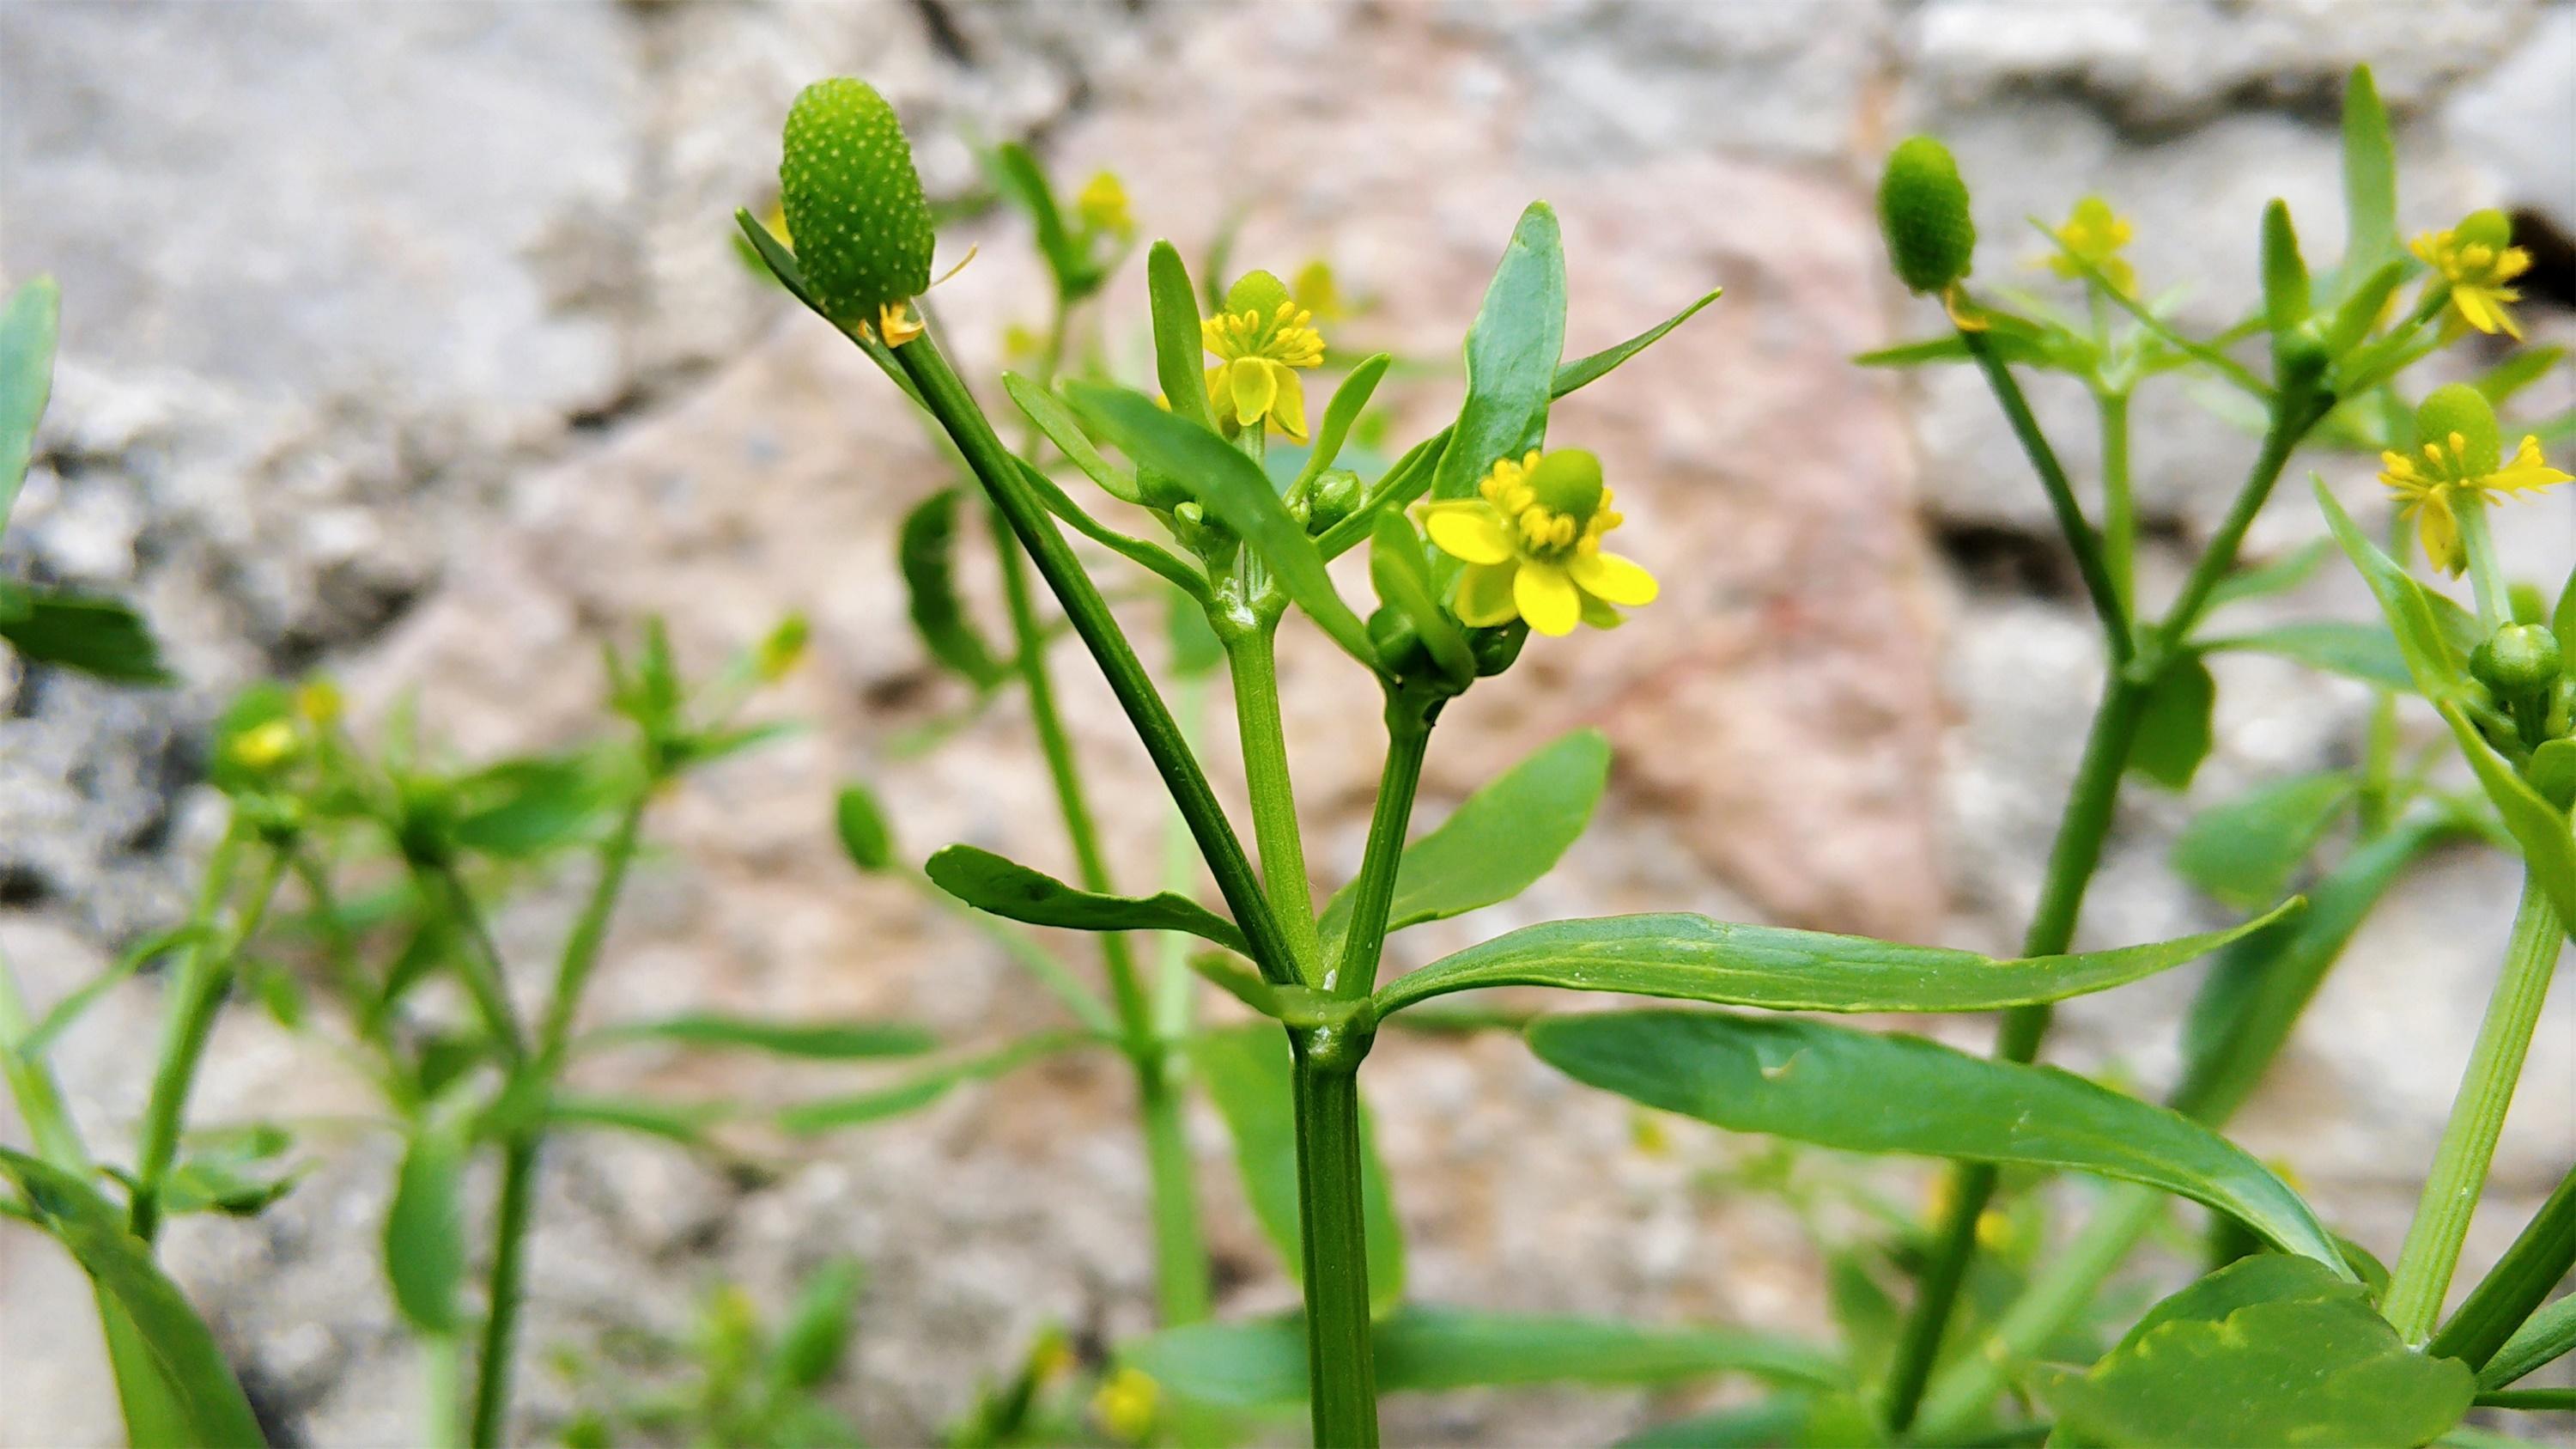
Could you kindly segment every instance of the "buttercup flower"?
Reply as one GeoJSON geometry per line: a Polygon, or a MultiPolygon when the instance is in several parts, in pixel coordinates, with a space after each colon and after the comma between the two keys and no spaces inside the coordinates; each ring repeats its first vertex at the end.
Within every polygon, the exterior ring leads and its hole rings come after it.
{"type": "Polygon", "coordinates": [[[2135,294],[2136,270],[2120,253],[2132,239],[2134,227],[2100,196],[2088,196],[2077,202],[2067,220],[2051,232],[2065,250],[2046,257],[2046,265],[2059,276],[2073,280],[2083,275],[2077,261],[2090,265],[2116,290],[2125,295],[2135,294]]]}
{"type": "Polygon", "coordinates": [[[2449,283],[2451,304],[2464,322],[2488,335],[2501,331],[2519,340],[2522,334],[2506,305],[2519,300],[2519,291],[2507,285],[2530,267],[2532,259],[2526,250],[2510,245],[2511,224],[2502,212],[2487,208],[2467,216],[2453,229],[2422,234],[2411,244],[2411,251],[2437,273],[2427,288],[2449,283]]]}
{"type": "Polygon", "coordinates": [[[1136,229],[1129,207],[1129,201],[1122,182],[1113,172],[1102,170],[1091,177],[1076,196],[1074,209],[1084,226],[1094,231],[1121,238],[1132,235],[1136,229]]]}
{"type": "Polygon", "coordinates": [[[242,732],[230,744],[230,754],[237,763],[254,770],[265,770],[283,762],[299,748],[300,741],[293,724],[284,719],[271,719],[242,732]]]}
{"type": "Polygon", "coordinates": [[[1320,366],[1325,346],[1309,311],[1299,308],[1279,279],[1266,271],[1255,271],[1238,280],[1228,294],[1223,312],[1202,322],[1203,347],[1223,361],[1206,372],[1213,412],[1223,427],[1257,426],[1267,418],[1291,438],[1303,442],[1307,436],[1302,384],[1295,371],[1320,366]]]}
{"type": "Polygon", "coordinates": [[[2418,411],[2418,434],[2425,439],[2416,453],[2384,452],[2381,479],[2399,498],[2401,517],[2414,516],[2427,557],[2434,566],[2455,577],[2465,571],[2467,559],[2460,541],[2457,505],[2464,495],[2505,497],[2536,492],[2571,480],[2571,474],[2546,465],[2536,436],[2524,436],[2510,461],[2504,460],[2491,408],[2474,389],[2455,384],[2436,390],[2418,411]]]}
{"type": "Polygon", "coordinates": [[[1132,1367],[1122,1367],[1103,1380],[1093,1398],[1092,1409],[1101,1426],[1117,1439],[1128,1442],[1139,1442],[1152,1432],[1159,1407],[1159,1386],[1153,1378],[1132,1367]]]}
{"type": "Polygon", "coordinates": [[[1601,550],[1601,537],[1624,521],[1615,510],[1596,455],[1580,449],[1561,449],[1497,461],[1479,486],[1480,497],[1431,504],[1423,515],[1428,536],[1442,551],[1465,562],[1454,607],[1460,622],[1480,628],[1521,618],[1539,633],[1563,637],[1581,621],[1605,629],[1622,622],[1613,605],[1640,606],[1652,602],[1660,589],[1654,577],[1636,562],[1601,550]]]}

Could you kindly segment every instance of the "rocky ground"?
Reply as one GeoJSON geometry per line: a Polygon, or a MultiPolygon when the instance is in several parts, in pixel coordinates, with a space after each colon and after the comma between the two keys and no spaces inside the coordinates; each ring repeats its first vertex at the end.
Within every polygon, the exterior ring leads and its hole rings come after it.
{"type": "MultiPolygon", "coordinates": [[[[2027,910],[2095,677],[2095,643],[2034,486],[1972,377],[1863,372],[1848,355],[1938,322],[1887,282],[1868,202],[1875,156],[1915,128],[1954,140],[2000,273],[2025,253],[2023,220],[2099,189],[2139,219],[2138,265],[2151,282],[2205,278],[2190,317],[2210,325],[2246,297],[2260,202],[2281,194],[2330,253],[2341,76],[2368,60],[2400,124],[2408,230],[2505,203],[2576,231],[2576,9],[2565,4],[2021,3],[1175,5],[1171,3],[0,7],[0,275],[59,274],[67,301],[54,409],[7,545],[9,568],[137,597],[189,682],[151,695],[11,671],[0,690],[0,943],[44,1001],[177,912],[210,821],[197,740],[232,686],[321,666],[343,676],[364,714],[413,689],[433,730],[468,751],[535,747],[580,733],[597,707],[596,644],[665,613],[683,657],[709,662],[794,608],[813,616],[814,657],[782,696],[806,732],[704,778],[664,815],[595,1001],[603,1016],[698,1005],[905,1015],[969,1042],[1048,1020],[998,955],[901,887],[852,879],[825,825],[836,781],[875,780],[914,853],[963,839],[1046,864],[1062,854],[1023,719],[1005,707],[918,760],[894,744],[963,702],[903,628],[891,532],[941,467],[875,372],[735,261],[727,216],[771,193],[778,117],[805,80],[861,72],[902,107],[936,193],[975,189],[966,135],[1027,137],[1068,177],[1116,166],[1146,227],[1195,255],[1240,207],[1239,258],[1285,270],[1321,254],[1376,308],[1333,338],[1437,359],[1453,349],[1517,210],[1544,195],[1565,219],[1574,351],[1605,345],[1719,282],[1726,300],[1560,416],[1559,431],[1601,451],[1666,597],[1630,630],[1531,656],[1446,720],[1424,791],[1427,819],[1539,740],[1597,722],[1619,748],[1611,794],[1587,841],[1523,901],[1403,940],[1408,962],[1526,920],[1660,906],[2005,949],[2027,910]]],[[[774,1302],[823,1255],[854,1249],[872,1273],[848,1406],[879,1443],[920,1440],[1049,1320],[1109,1340],[1148,1321],[1141,1168],[1119,1072],[1107,1061],[1036,1069],[887,1128],[824,1143],[762,1185],[623,1139],[567,1144],[540,1209],[531,1342],[580,1345],[632,1324],[675,1329],[718,1275],[774,1302]]],[[[1619,1103],[1575,1090],[1506,1040],[1390,1038],[1370,1071],[1423,1299],[1816,1327],[1814,1252],[1782,1211],[1694,1188],[1702,1145],[1642,1155],[1619,1103]]],[[[2363,1243],[2392,1254],[2481,1007],[2514,885],[2500,857],[2465,850],[2416,875],[2381,911],[2242,1126],[2363,1243]]],[[[275,1423],[313,1444],[404,1443],[418,1384],[372,1263],[388,1163],[360,1138],[257,1224],[183,1223],[169,1253],[275,1423]]],[[[2363,694],[2259,659],[2223,663],[2219,748],[2188,801],[2132,790],[2083,935],[2097,945],[2183,932],[2223,918],[2160,864],[2192,802],[2355,753],[2363,694]]],[[[116,1431],[77,1282],[41,1243],[0,1234],[0,1439],[27,1445],[105,1443],[116,1431]]],[[[1289,721],[1318,874],[1335,883],[1356,861],[1374,775],[1376,709],[1328,645],[1301,635],[1285,646],[1289,721]]],[[[2172,395],[2138,419],[2152,591],[2222,510],[2251,442],[2172,395]]],[[[2492,1255],[2564,1167],[2576,1121],[2576,1006],[2547,1015],[2471,1254],[2492,1255]]],[[[1390,1435],[1425,1442],[1606,1440],[1641,1422],[1641,1396],[1523,1392],[1391,1405],[1390,1435]]],[[[346,1109],[353,1087],[247,1017],[225,1025],[198,1104],[207,1118],[346,1109]]],[[[154,990],[115,994],[60,1051],[85,1129],[114,1143],[139,1104],[154,990]]],[[[1077,655],[1060,670],[1127,878],[1159,869],[1152,780],[1077,655]]],[[[973,362],[996,364],[1004,325],[1039,320],[1038,276],[1006,219],[954,228],[986,255],[936,300],[973,362]]],[[[2158,1078],[2190,980],[2178,974],[2065,1012],[2064,1058],[2158,1078]]],[[[1293,1301],[1243,1216],[1214,1119],[1196,1123],[1231,1310],[1293,1301]]],[[[786,1100],[822,1079],[671,1060],[598,1082],[786,1100]]],[[[2521,513],[2508,541],[2534,578],[2568,567],[2576,498],[2521,513]]],[[[503,921],[504,948],[533,963],[569,909],[568,890],[527,899],[503,921]]],[[[2332,569],[2277,611],[2357,615],[2367,603],[2332,569]]],[[[2252,540],[2268,556],[2316,535],[2314,512],[2285,497],[2252,540]]],[[[1111,354],[1137,355],[1142,283],[1112,288],[1111,354]]],[[[1407,391],[1399,436],[1438,425],[1455,383],[1407,391]]],[[[2366,459],[2317,457],[2350,499],[2376,507],[2366,459]]],[[[564,1390],[529,1373],[525,1431],[558,1422],[564,1390]]],[[[2085,437],[2083,398],[2042,392],[2042,414],[2085,437]]]]}

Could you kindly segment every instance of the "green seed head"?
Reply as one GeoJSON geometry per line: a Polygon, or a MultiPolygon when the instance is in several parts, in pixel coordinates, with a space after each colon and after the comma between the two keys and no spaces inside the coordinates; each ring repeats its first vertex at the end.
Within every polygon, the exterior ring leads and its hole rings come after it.
{"type": "Polygon", "coordinates": [[[2418,444],[2439,445],[2448,455],[2454,434],[2464,442],[2456,461],[2464,476],[2480,476],[2495,471],[2501,459],[2501,439],[2493,408],[2485,396],[2472,386],[2454,383],[2437,388],[2421,402],[2416,417],[2418,444]]]}
{"type": "Polygon", "coordinates": [[[1292,300],[1288,288],[1273,274],[1264,270],[1255,270],[1247,273],[1232,284],[1225,298],[1225,310],[1229,313],[1238,314],[1248,310],[1255,312],[1265,321],[1273,317],[1280,306],[1292,300]]]}
{"type": "Polygon", "coordinates": [[[2563,664],[2561,644],[2546,626],[2517,624],[2504,626],[2471,653],[2471,674],[2501,699],[2511,700],[2541,695],[2557,684],[2563,664]]]}
{"type": "Polygon", "coordinates": [[[1914,293],[1942,291],[1969,274],[1976,233],[1969,209],[1969,194],[1945,145],[1927,136],[1916,136],[1901,143],[1890,155],[1878,196],[1881,223],[1896,274],[1914,293]]]}
{"type": "Polygon", "coordinates": [[[2509,217],[2500,210],[2489,208],[2474,212],[2462,219],[2454,229],[2454,240],[2463,245],[2484,245],[2501,250],[2510,244],[2512,228],[2509,217]]]}
{"type": "Polygon", "coordinates": [[[814,295],[838,322],[875,322],[880,307],[909,300],[927,289],[934,241],[931,218],[906,139],[892,107],[867,82],[836,77],[809,86],[796,98],[785,123],[780,175],[784,216],[797,260],[814,295]]]}
{"type": "Polygon", "coordinates": [[[1566,515],[1580,522],[1588,521],[1599,508],[1604,491],[1602,466],[1596,454],[1580,449],[1559,449],[1546,453],[1526,477],[1538,503],[1553,512],[1566,515]]]}

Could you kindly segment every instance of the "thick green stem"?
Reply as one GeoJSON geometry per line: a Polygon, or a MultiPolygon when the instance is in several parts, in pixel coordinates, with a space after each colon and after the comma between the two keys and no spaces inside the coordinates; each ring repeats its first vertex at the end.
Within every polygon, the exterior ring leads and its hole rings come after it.
{"type": "Polygon", "coordinates": [[[959,448],[980,483],[997,504],[1099,666],[1185,819],[1230,911],[1247,936],[1257,965],[1275,984],[1300,984],[1287,938],[1271,912],[1253,868],[1187,742],[1104,601],[985,418],[927,332],[891,354],[929,410],[959,448]]]}
{"type": "Polygon", "coordinates": [[[2130,619],[2107,563],[2101,538],[2086,519],[2066,473],[2039,426],[2008,367],[1995,352],[1986,333],[1962,328],[1958,334],[1985,376],[2016,437],[2042,483],[2061,530],[2073,554],[2087,594],[2099,619],[2115,663],[2125,663],[2132,648],[2130,619]]]}
{"type": "Polygon", "coordinates": [[[2528,876],[2502,968],[2415,1216],[2391,1276],[2382,1312],[2410,1345],[2430,1338],[2456,1266],[2565,938],[2541,882],[2528,876]]]}
{"type": "Polygon", "coordinates": [[[2129,394],[2124,391],[2107,391],[2096,394],[2102,460],[2103,520],[2102,535],[2106,569],[2123,617],[2135,617],[2135,562],[2137,547],[2138,521],[2131,480],[2129,428],[2129,394]]]}
{"type": "MultiPolygon", "coordinates": [[[[2115,670],[2097,707],[2049,858],[2041,894],[2023,944],[2024,956],[2064,953],[2072,939],[2082,902],[2107,836],[2120,781],[2142,717],[2147,688],[2115,670]]],[[[1886,1413],[1891,1427],[1900,1432],[1911,1424],[1976,1245],[1976,1224],[1993,1197],[1998,1173],[1990,1164],[1966,1164],[1955,1170],[1947,1214],[1939,1230],[1890,1375],[1886,1413]]],[[[2052,1016],[2049,1005],[2016,1007],[2006,1014],[1996,1050],[1997,1057],[2018,1063],[2034,1060],[2052,1016]]]]}
{"type": "Polygon", "coordinates": [[[487,1309],[481,1345],[470,1441],[475,1449],[497,1449],[506,1433],[517,1322],[523,1296],[525,1240],[530,1225],[542,1134],[529,1129],[507,1137],[496,1207],[494,1250],[487,1277],[487,1309]]]}
{"type": "Polygon", "coordinates": [[[1266,895],[1284,931],[1304,984],[1321,989],[1327,985],[1287,755],[1276,670],[1275,645],[1276,616],[1265,616],[1225,636],[1247,787],[1266,895]]]}
{"type": "Polygon", "coordinates": [[[1426,709],[1420,701],[1402,693],[1389,693],[1384,714],[1389,742],[1362,863],[1353,888],[1353,902],[1339,960],[1325,986],[1347,996],[1364,996],[1374,990],[1396,880],[1437,705],[1426,709]]]}
{"type": "Polygon", "coordinates": [[[258,928],[285,872],[284,852],[271,850],[234,926],[219,933],[213,920],[228,889],[233,862],[224,852],[240,838],[229,834],[208,869],[209,876],[194,918],[205,930],[192,944],[171,987],[171,1003],[149,1097],[137,1138],[135,1179],[129,1216],[133,1234],[148,1243],[155,1237],[160,1222],[159,1192],[176,1158],[186,1107],[211,1030],[230,986],[233,959],[258,928]]]}
{"type": "Polygon", "coordinates": [[[2576,1264],[2576,1170],[2570,1170],[2492,1270],[2427,1346],[2429,1354],[2463,1360],[2473,1368],[2482,1368],[2576,1264]]]}
{"type": "Polygon", "coordinates": [[[1353,1036],[1346,1027],[1291,1030],[1313,1436],[1317,1449],[1347,1449],[1379,1443],[1367,1272],[1356,1073],[1370,1043],[1366,1035],[1353,1036]]]}

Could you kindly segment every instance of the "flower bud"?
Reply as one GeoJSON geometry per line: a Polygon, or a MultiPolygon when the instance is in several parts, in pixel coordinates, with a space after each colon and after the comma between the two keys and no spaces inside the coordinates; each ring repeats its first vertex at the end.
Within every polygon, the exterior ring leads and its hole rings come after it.
{"type": "Polygon", "coordinates": [[[1596,455],[1586,450],[1568,448],[1547,452],[1525,477],[1540,506],[1580,521],[1589,521],[1600,505],[1604,491],[1602,466],[1596,455]]]}
{"type": "Polygon", "coordinates": [[[815,83],[798,94],[785,123],[780,173],[783,213],[806,284],[833,317],[842,323],[874,322],[883,306],[902,303],[928,289],[934,239],[931,217],[906,137],[890,104],[868,83],[844,76],[815,83]]]}
{"type": "Polygon", "coordinates": [[[1478,677],[1489,677],[1501,674],[1517,660],[1530,632],[1526,621],[1514,620],[1505,624],[1471,630],[1469,634],[1470,651],[1475,659],[1478,677]]]}
{"type": "Polygon", "coordinates": [[[2502,627],[2473,651],[2469,665],[2473,676],[2506,703],[2548,697],[2561,678],[2562,650],[2554,634],[2544,626],[2515,624],[2502,627]]]}
{"type": "Polygon", "coordinates": [[[2476,477],[2496,471],[2501,461],[2501,437],[2491,403],[2475,387],[2454,383],[2437,388],[2423,400],[2416,413],[2417,442],[2449,449],[2451,436],[2458,435],[2465,445],[2462,456],[2456,460],[2467,476],[2476,477]]]}
{"type": "Polygon", "coordinates": [[[1367,621],[1368,634],[1382,664],[1389,674],[1399,679],[1417,678],[1431,671],[1434,665],[1412,622],[1397,611],[1382,607],[1372,612],[1367,621]]]}
{"type": "Polygon", "coordinates": [[[1325,469],[1313,481],[1307,520],[1308,532],[1319,534],[1351,516],[1365,499],[1366,487],[1356,472],[1345,469],[1325,469]]]}
{"type": "Polygon", "coordinates": [[[1915,293],[1941,292],[1969,274],[1976,233],[1969,207],[1969,194],[1945,145],[1927,136],[1916,136],[1899,144],[1890,155],[1878,195],[1880,218],[1895,273],[1915,293]]]}

